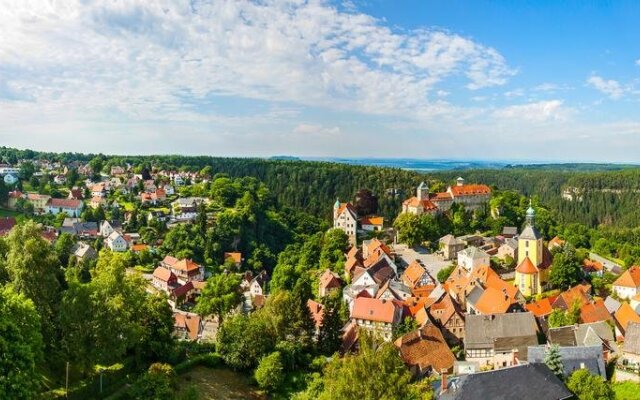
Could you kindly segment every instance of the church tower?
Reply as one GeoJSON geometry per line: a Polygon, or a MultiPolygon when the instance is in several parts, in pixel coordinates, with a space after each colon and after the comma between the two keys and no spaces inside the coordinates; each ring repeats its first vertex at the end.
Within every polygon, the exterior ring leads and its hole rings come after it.
{"type": "Polygon", "coordinates": [[[520,235],[518,239],[518,265],[515,272],[515,283],[523,295],[528,296],[538,295],[542,290],[548,279],[548,270],[544,254],[544,246],[542,236],[535,227],[535,211],[530,202],[530,205],[526,213],[526,220],[525,227],[520,235]]]}
{"type": "Polygon", "coordinates": [[[421,184],[417,187],[416,196],[419,201],[426,200],[429,198],[429,190],[428,186],[425,182],[421,182],[421,184]]]}

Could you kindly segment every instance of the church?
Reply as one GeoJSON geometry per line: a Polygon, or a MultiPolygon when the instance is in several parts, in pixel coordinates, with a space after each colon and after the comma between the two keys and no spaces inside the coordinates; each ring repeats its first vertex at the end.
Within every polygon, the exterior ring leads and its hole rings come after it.
{"type": "Polygon", "coordinates": [[[515,284],[524,296],[534,296],[543,292],[548,284],[552,255],[544,244],[542,236],[535,227],[535,211],[531,205],[526,213],[526,225],[518,239],[518,263],[515,273],[515,284]]]}

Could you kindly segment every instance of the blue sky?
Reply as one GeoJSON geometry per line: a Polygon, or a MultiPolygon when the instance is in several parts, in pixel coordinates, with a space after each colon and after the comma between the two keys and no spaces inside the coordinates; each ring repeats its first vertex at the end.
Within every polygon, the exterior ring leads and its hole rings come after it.
{"type": "Polygon", "coordinates": [[[255,156],[284,154],[313,157],[391,157],[519,160],[640,162],[640,3],[629,1],[439,1],[417,0],[287,1],[200,0],[30,2],[7,0],[0,13],[0,140],[3,145],[57,151],[84,151],[129,154],[165,153],[255,156]]]}

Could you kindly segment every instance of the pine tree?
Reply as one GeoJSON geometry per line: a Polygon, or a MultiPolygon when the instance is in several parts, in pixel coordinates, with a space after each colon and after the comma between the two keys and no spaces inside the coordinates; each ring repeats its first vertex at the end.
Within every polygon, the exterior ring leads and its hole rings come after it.
{"type": "Polygon", "coordinates": [[[544,359],[544,361],[547,366],[561,381],[564,377],[564,369],[558,345],[551,345],[547,350],[544,359]]]}

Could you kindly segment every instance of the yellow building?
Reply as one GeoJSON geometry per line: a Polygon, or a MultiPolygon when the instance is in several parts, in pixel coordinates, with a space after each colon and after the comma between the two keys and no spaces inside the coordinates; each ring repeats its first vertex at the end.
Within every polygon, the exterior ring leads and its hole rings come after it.
{"type": "Polygon", "coordinates": [[[533,296],[542,292],[545,288],[547,284],[549,275],[549,269],[551,262],[551,255],[547,248],[544,246],[542,237],[535,227],[535,209],[530,205],[526,215],[526,225],[518,239],[518,265],[515,271],[515,279],[514,283],[523,295],[528,296],[533,296]]]}

